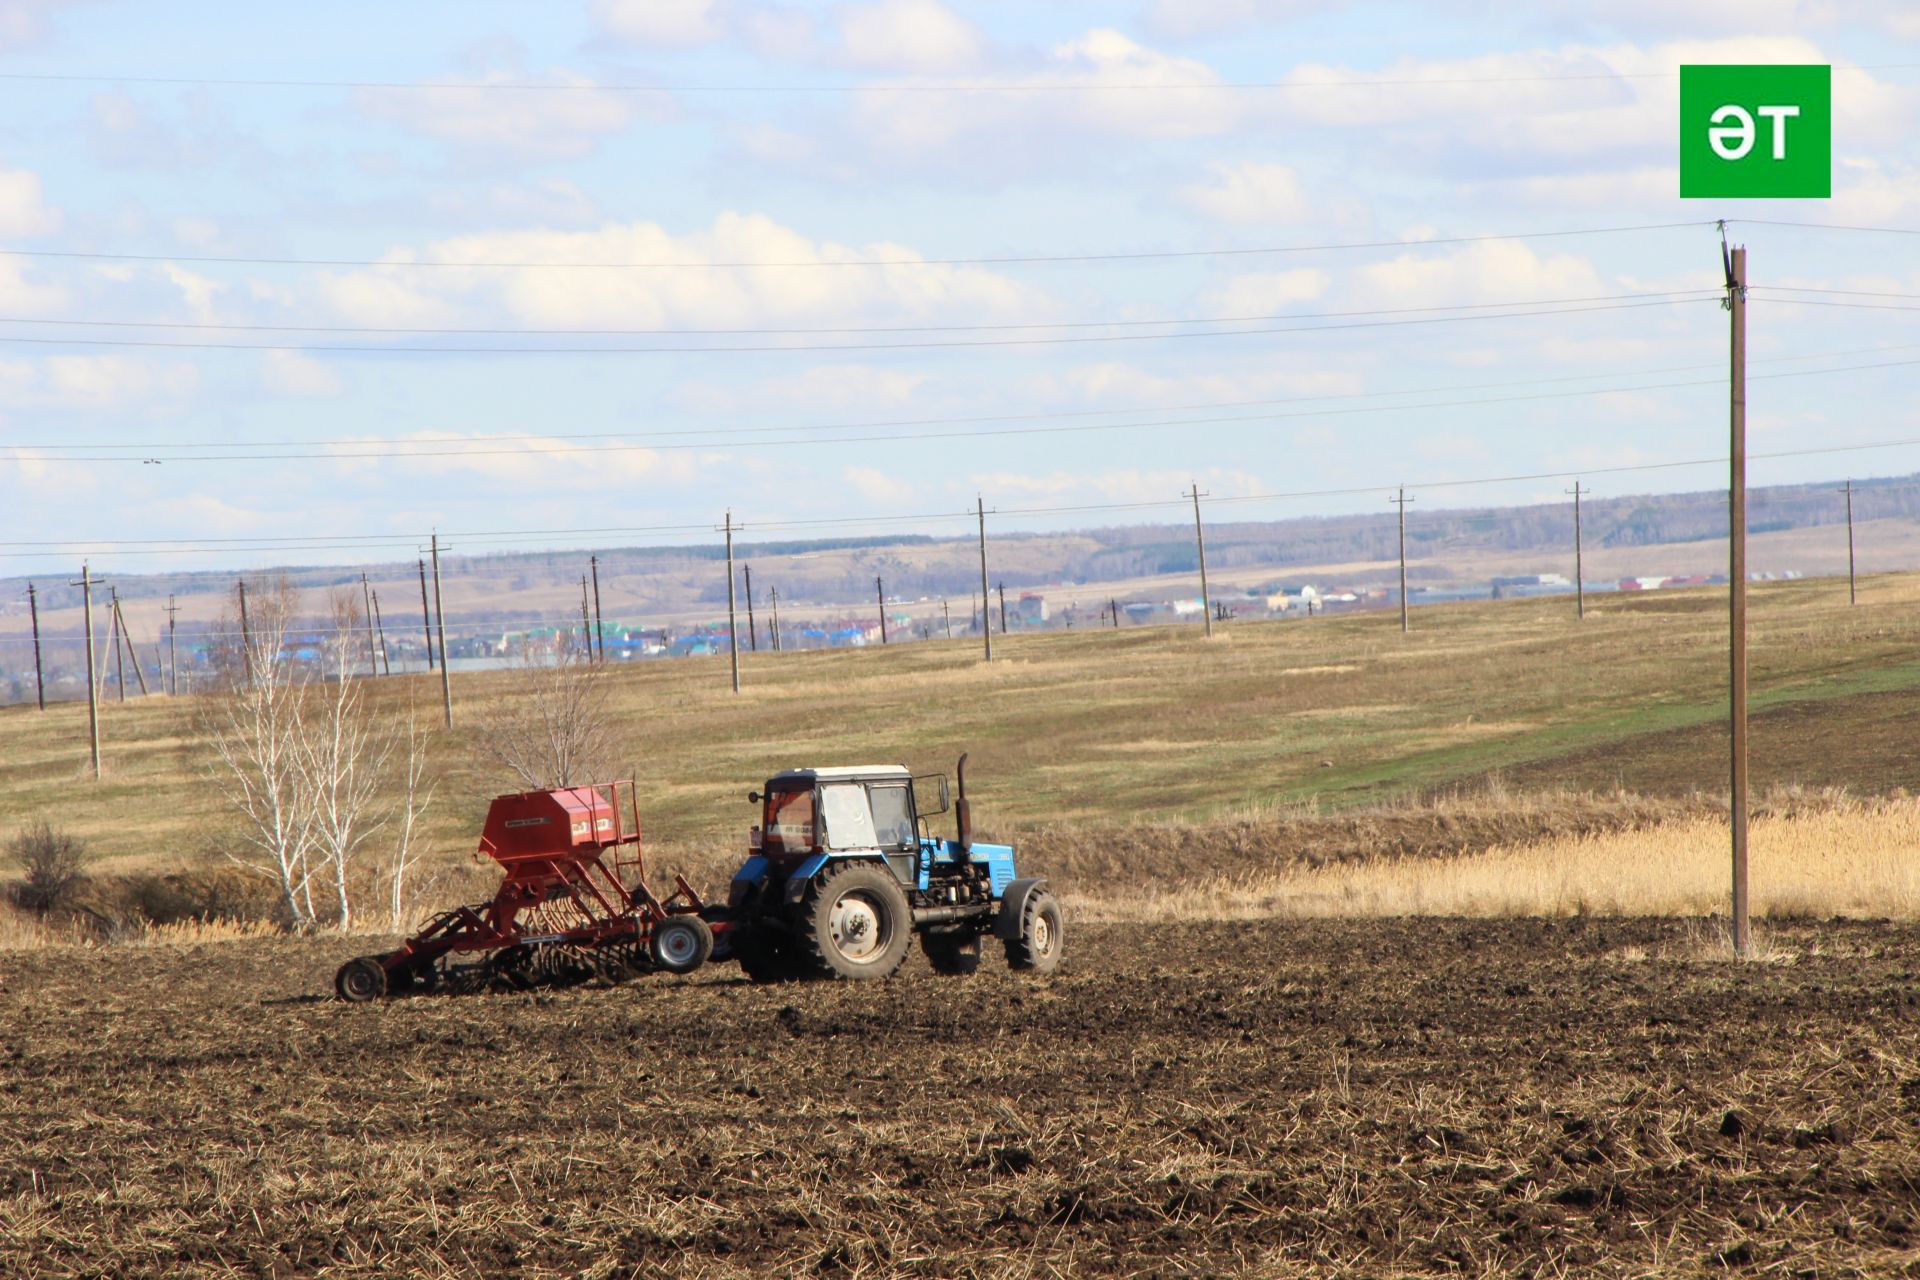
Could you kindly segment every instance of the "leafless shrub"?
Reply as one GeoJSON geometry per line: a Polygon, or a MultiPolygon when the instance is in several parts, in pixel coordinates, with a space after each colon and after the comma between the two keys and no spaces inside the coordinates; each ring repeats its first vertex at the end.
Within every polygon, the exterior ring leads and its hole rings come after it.
{"type": "Polygon", "coordinates": [[[20,907],[45,915],[66,910],[86,881],[83,869],[84,843],[74,836],[53,830],[47,821],[41,820],[13,838],[8,845],[9,852],[23,866],[24,878],[14,894],[20,907]]]}
{"type": "Polygon", "coordinates": [[[604,668],[592,662],[585,648],[559,640],[542,644],[528,642],[520,651],[518,690],[489,709],[482,720],[478,749],[492,762],[504,766],[530,790],[581,785],[606,778],[612,761],[612,735],[604,668]]]}

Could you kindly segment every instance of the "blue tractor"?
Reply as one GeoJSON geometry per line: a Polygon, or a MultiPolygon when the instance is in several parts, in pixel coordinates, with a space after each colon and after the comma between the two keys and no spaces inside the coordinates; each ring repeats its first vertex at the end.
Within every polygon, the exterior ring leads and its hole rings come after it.
{"type": "Polygon", "coordinates": [[[905,962],[915,933],[936,972],[967,975],[978,969],[983,939],[990,934],[1001,942],[1011,969],[1046,974],[1059,967],[1063,940],[1063,915],[1044,878],[1019,878],[1012,846],[974,841],[966,791],[964,754],[956,770],[958,793],[951,805],[945,775],[912,776],[905,766],[798,768],[780,772],[747,798],[762,808],[750,855],[731,881],[724,938],[745,973],[757,982],[775,982],[807,977],[877,980],[889,977],[905,962]],[[956,814],[957,839],[934,837],[927,822],[951,807],[956,814]]]}

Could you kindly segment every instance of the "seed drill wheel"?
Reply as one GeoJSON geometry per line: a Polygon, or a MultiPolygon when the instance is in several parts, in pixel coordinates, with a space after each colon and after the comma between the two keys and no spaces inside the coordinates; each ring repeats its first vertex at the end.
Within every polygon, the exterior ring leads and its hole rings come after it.
{"type": "Polygon", "coordinates": [[[1015,970],[1046,974],[1054,972],[1060,963],[1064,938],[1063,914],[1056,898],[1044,889],[1035,889],[1025,903],[1018,937],[1004,943],[1009,967],[1015,970]]]}
{"type": "Polygon", "coordinates": [[[688,974],[700,968],[712,954],[714,940],[712,931],[705,921],[696,915],[671,916],[654,928],[650,944],[650,953],[655,966],[664,971],[677,974],[688,974]]]}
{"type": "Polygon", "coordinates": [[[349,961],[341,967],[336,976],[336,992],[341,999],[350,1002],[364,1002],[377,999],[388,993],[387,971],[377,958],[362,956],[349,961]]]}
{"type": "Polygon", "coordinates": [[[911,911],[898,881],[887,867],[858,861],[832,870],[814,886],[804,902],[796,930],[800,951],[818,975],[855,980],[877,980],[892,976],[905,960],[911,940],[911,911]]]}

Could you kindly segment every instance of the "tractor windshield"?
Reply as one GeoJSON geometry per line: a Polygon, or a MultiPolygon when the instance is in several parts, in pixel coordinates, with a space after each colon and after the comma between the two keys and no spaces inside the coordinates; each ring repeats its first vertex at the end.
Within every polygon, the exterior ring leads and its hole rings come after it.
{"type": "Polygon", "coordinates": [[[815,791],[809,786],[802,789],[774,790],[767,793],[764,826],[763,853],[810,852],[816,847],[815,791]]]}

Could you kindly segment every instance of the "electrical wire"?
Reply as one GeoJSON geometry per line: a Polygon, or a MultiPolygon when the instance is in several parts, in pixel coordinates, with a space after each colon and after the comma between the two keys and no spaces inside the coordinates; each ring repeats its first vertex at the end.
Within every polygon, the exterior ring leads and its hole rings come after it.
{"type": "Polygon", "coordinates": [[[770,261],[643,261],[639,262],[533,261],[420,261],[96,252],[0,247],[0,254],[32,258],[182,263],[413,269],[666,269],[739,270],[746,269],[916,267],[1150,261],[1384,249],[1408,249],[1500,241],[1574,237],[1684,228],[1695,229],[1719,227],[1719,220],[1686,221],[1508,233],[1493,233],[1414,240],[1386,240],[1308,245],[1150,251],[1122,251],[1070,254],[1026,254],[978,257],[829,259],[770,261]]]}

